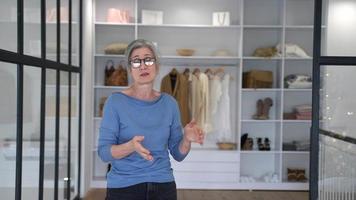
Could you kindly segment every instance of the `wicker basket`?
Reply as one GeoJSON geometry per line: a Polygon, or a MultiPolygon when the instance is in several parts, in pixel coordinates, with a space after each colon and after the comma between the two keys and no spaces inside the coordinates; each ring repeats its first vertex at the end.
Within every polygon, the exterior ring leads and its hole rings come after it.
{"type": "Polygon", "coordinates": [[[217,144],[219,149],[222,150],[235,150],[237,148],[237,144],[236,143],[224,142],[218,142],[217,144]]]}
{"type": "Polygon", "coordinates": [[[178,49],[176,50],[178,55],[183,56],[191,56],[193,55],[195,51],[194,49],[190,49],[182,48],[183,49],[178,49]]]}

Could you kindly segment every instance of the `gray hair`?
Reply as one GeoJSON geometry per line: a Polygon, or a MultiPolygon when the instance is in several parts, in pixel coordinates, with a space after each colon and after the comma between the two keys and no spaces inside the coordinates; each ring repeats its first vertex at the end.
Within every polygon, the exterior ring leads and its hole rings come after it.
{"type": "Polygon", "coordinates": [[[128,46],[125,52],[125,60],[127,64],[127,66],[130,66],[129,59],[130,61],[130,57],[133,51],[134,50],[136,49],[145,47],[150,49],[151,50],[153,54],[155,59],[156,59],[156,66],[158,66],[160,62],[159,63],[160,59],[159,56],[159,52],[155,44],[150,41],[142,39],[139,39],[132,41],[128,46]]]}

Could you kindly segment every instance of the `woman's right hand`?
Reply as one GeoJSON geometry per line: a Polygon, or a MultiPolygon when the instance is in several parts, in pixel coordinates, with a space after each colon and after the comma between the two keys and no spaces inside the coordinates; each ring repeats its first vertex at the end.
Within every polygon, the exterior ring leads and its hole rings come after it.
{"type": "Polygon", "coordinates": [[[151,155],[150,151],[143,147],[141,143],[144,139],[144,136],[135,136],[130,140],[132,141],[130,141],[133,147],[134,151],[135,151],[139,154],[145,159],[151,161],[153,160],[153,156],[151,155]]]}

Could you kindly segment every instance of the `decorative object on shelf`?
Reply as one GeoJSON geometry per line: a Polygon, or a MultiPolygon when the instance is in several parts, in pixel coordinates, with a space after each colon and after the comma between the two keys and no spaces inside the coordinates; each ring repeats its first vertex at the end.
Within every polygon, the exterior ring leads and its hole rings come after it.
{"type": "Polygon", "coordinates": [[[112,61],[113,60],[109,60],[106,65],[105,68],[105,85],[110,86],[127,86],[128,84],[128,75],[127,71],[125,67],[123,67],[122,62],[120,63],[116,69],[112,66],[114,65],[112,61]]]}
{"type": "Polygon", "coordinates": [[[262,48],[257,48],[254,52],[252,56],[259,57],[269,58],[274,57],[280,57],[280,53],[279,55],[278,50],[276,47],[260,47],[262,48]]]}
{"type": "Polygon", "coordinates": [[[262,138],[258,137],[257,140],[258,150],[261,151],[269,151],[271,150],[270,145],[270,141],[267,137],[263,139],[265,140],[264,141],[262,144],[262,138]]]}
{"type": "Polygon", "coordinates": [[[228,12],[213,12],[212,19],[212,25],[215,26],[229,26],[230,24],[230,13],[228,12]]]}
{"type": "Polygon", "coordinates": [[[245,183],[255,183],[256,181],[256,179],[254,177],[250,176],[241,176],[240,178],[240,182],[245,183]]]}
{"type": "MultiPolygon", "coordinates": [[[[296,44],[291,43],[287,43],[283,46],[285,47],[285,57],[291,57],[306,58],[310,58],[310,57],[305,51],[305,50],[296,44]]],[[[282,54],[282,49],[281,44],[278,44],[276,47],[277,51],[281,54],[282,54]]]]}
{"type": "Polygon", "coordinates": [[[179,48],[181,49],[176,49],[177,54],[181,56],[192,56],[195,52],[195,50],[194,49],[184,48],[179,48]]]}
{"type": "Polygon", "coordinates": [[[229,50],[225,49],[217,49],[219,50],[215,50],[211,55],[211,56],[222,57],[227,57],[232,56],[232,54],[229,50]]]}
{"type": "Polygon", "coordinates": [[[294,140],[290,142],[283,142],[283,151],[309,151],[310,149],[310,142],[305,140],[306,141],[296,141],[294,140]]]}
{"type": "Polygon", "coordinates": [[[252,71],[244,72],[243,75],[243,88],[272,88],[273,82],[273,75],[272,71],[254,70],[250,70],[252,71]]]}
{"type": "Polygon", "coordinates": [[[105,69],[105,85],[109,85],[108,82],[108,80],[115,71],[114,63],[113,60],[109,60],[106,62],[105,69]]]}
{"type": "Polygon", "coordinates": [[[128,45],[127,43],[112,43],[110,44],[106,46],[105,46],[104,50],[105,54],[117,54],[121,55],[124,54],[128,45]]]}
{"type": "Polygon", "coordinates": [[[114,8],[109,8],[107,12],[107,22],[114,23],[118,23],[125,24],[129,23],[130,18],[129,15],[129,11],[127,10],[122,10],[114,8]]]}
{"type": "Polygon", "coordinates": [[[303,104],[301,105],[295,106],[294,110],[295,110],[296,115],[296,119],[299,120],[311,120],[312,114],[312,106],[308,104],[303,104]]]}
{"type": "Polygon", "coordinates": [[[253,115],[253,119],[260,120],[265,120],[269,119],[269,113],[270,109],[273,105],[273,100],[270,98],[268,97],[263,100],[261,99],[257,100],[256,105],[256,114],[253,115]]]}
{"type": "Polygon", "coordinates": [[[295,112],[291,112],[293,113],[283,113],[283,119],[288,120],[295,120],[296,119],[296,115],[295,112]]]}
{"type": "Polygon", "coordinates": [[[242,135],[241,138],[241,149],[244,150],[253,150],[253,139],[249,137],[248,138],[248,133],[246,133],[242,135]]]}
{"type": "Polygon", "coordinates": [[[311,76],[303,74],[289,74],[291,75],[287,75],[284,79],[284,84],[285,88],[300,89],[308,89],[312,88],[312,80],[311,76]]]}
{"type": "Polygon", "coordinates": [[[107,99],[107,97],[101,97],[99,103],[99,117],[102,117],[103,115],[103,110],[105,103],[107,99]]]}
{"type": "Polygon", "coordinates": [[[279,181],[278,174],[273,172],[269,172],[265,174],[262,178],[264,181],[264,182],[269,183],[278,183],[279,181]]]}
{"type": "Polygon", "coordinates": [[[294,181],[301,182],[305,182],[307,179],[305,175],[305,169],[291,168],[287,168],[287,177],[288,181],[294,181]]]}
{"type": "Polygon", "coordinates": [[[147,10],[142,10],[142,24],[156,25],[160,25],[163,24],[163,11],[147,10]]]}
{"type": "Polygon", "coordinates": [[[219,149],[222,150],[233,150],[237,149],[237,145],[236,143],[226,142],[218,142],[217,144],[219,149]]]}

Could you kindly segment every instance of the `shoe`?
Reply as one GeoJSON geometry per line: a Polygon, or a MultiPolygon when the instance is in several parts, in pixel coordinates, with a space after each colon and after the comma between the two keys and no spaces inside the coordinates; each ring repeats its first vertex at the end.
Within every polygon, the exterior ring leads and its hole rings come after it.
{"type": "Polygon", "coordinates": [[[263,106],[262,113],[259,118],[259,119],[264,120],[270,119],[269,118],[269,113],[270,109],[273,104],[273,100],[272,99],[268,97],[269,98],[265,98],[263,101],[263,106]]]}
{"type": "Polygon", "coordinates": [[[263,151],[264,149],[264,145],[262,143],[262,138],[257,138],[257,140],[258,150],[263,151]]]}
{"type": "Polygon", "coordinates": [[[269,151],[271,150],[270,145],[270,140],[267,138],[265,138],[264,141],[264,150],[269,151]]]}
{"type": "Polygon", "coordinates": [[[253,119],[255,119],[259,120],[263,113],[263,109],[264,105],[262,99],[259,99],[256,103],[256,113],[257,114],[253,115],[253,119]]]}

